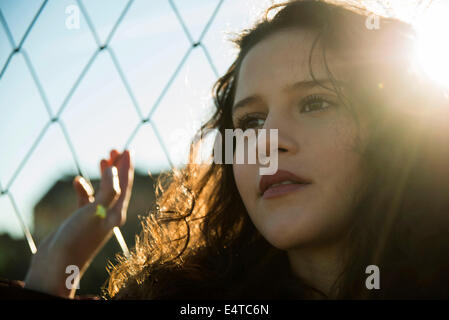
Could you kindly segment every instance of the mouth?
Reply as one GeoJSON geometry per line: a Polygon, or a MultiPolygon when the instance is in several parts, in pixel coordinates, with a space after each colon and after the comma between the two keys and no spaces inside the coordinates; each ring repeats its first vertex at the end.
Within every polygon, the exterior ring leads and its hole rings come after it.
{"type": "Polygon", "coordinates": [[[261,195],[263,199],[268,199],[281,196],[304,188],[308,186],[310,184],[294,183],[287,183],[289,184],[284,184],[274,185],[270,187],[261,195]]]}
{"type": "Polygon", "coordinates": [[[266,175],[261,178],[259,185],[259,196],[264,199],[268,199],[284,195],[304,188],[311,184],[311,182],[309,179],[298,176],[288,171],[283,170],[279,170],[273,175],[266,175]]]}

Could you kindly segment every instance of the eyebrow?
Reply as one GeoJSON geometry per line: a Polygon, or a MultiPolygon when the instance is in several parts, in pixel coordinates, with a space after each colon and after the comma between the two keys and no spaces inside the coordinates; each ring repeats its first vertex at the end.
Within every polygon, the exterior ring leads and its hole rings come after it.
{"type": "MultiPolygon", "coordinates": [[[[318,79],[315,81],[313,80],[299,81],[285,87],[284,90],[289,91],[300,89],[311,88],[318,86],[319,84],[323,84],[332,83],[331,79],[318,79]]],[[[256,94],[245,98],[239,101],[233,105],[232,110],[232,114],[238,109],[246,106],[250,104],[260,102],[262,101],[262,97],[256,94]]],[[[339,86],[345,86],[345,82],[337,80],[333,81],[339,86]]]]}

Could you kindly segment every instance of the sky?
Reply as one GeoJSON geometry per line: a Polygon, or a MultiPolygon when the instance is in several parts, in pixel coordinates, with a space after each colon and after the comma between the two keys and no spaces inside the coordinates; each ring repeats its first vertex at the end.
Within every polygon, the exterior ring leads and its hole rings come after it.
{"type": "MultiPolygon", "coordinates": [[[[76,162],[59,123],[51,123],[50,119],[63,108],[59,118],[67,133],[83,173],[91,179],[99,177],[98,163],[113,148],[123,149],[140,122],[141,116],[148,116],[169,80],[192,45],[168,0],[135,0],[111,39],[110,45],[133,94],[135,103],[128,93],[108,51],[104,50],[99,53],[75,90],[69,95],[70,91],[84,68],[97,50],[98,46],[81,11],[78,29],[69,29],[66,24],[72,13],[65,10],[78,2],[67,0],[49,0],[22,46],[40,83],[44,97],[40,93],[23,55],[19,53],[13,56],[0,81],[0,187],[9,191],[14,202],[6,195],[0,196],[0,233],[6,232],[16,238],[24,237],[13,206],[17,204],[17,209],[32,233],[33,229],[32,208],[58,179],[66,175],[75,175],[77,171],[76,162]],[[30,157],[22,161],[30,152],[30,157]]],[[[236,54],[235,48],[229,40],[233,34],[251,25],[270,1],[254,1],[224,0],[202,41],[213,63],[213,68],[200,46],[190,51],[184,64],[152,114],[152,120],[173,164],[182,165],[186,158],[188,143],[196,128],[214,111],[210,93],[215,80],[226,71],[236,54]]],[[[169,168],[169,162],[151,126],[147,123],[141,127],[128,146],[133,152],[137,170],[143,172],[156,172],[169,168]]],[[[0,9],[17,47],[30,23],[43,2],[38,0],[0,0],[0,9]]],[[[122,0],[83,0],[82,4],[86,10],[98,35],[101,45],[105,41],[128,1],[122,0]]],[[[173,0],[193,40],[197,41],[220,0],[173,0]]],[[[13,48],[2,25],[0,31],[0,66],[2,69],[13,48]]]]}

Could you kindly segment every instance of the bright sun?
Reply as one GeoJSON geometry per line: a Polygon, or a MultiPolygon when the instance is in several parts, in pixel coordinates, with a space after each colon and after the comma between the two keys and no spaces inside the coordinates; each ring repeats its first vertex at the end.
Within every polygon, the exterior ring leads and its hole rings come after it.
{"type": "Polygon", "coordinates": [[[443,1],[434,1],[425,14],[418,20],[414,23],[418,36],[417,46],[416,50],[418,62],[423,69],[428,75],[431,78],[447,88],[449,88],[449,1],[443,1]]]}

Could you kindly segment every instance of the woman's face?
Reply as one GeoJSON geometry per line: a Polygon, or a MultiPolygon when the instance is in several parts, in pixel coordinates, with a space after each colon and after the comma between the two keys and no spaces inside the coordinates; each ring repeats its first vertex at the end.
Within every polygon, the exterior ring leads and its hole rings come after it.
{"type": "MultiPolygon", "coordinates": [[[[248,102],[233,111],[233,123],[235,128],[278,129],[278,170],[283,170],[312,181],[309,185],[272,197],[264,197],[259,194],[259,184],[261,177],[258,169],[268,165],[254,164],[233,164],[234,176],[240,195],[252,221],[264,237],[275,247],[286,250],[327,241],[333,241],[343,235],[355,214],[351,209],[354,204],[354,198],[362,186],[362,165],[359,153],[354,151],[355,139],[358,133],[363,136],[363,118],[358,116],[361,131],[357,131],[355,120],[339,102],[334,92],[313,84],[308,65],[310,50],[315,34],[301,29],[287,29],[276,33],[261,41],[250,50],[242,62],[238,77],[234,106],[244,99],[248,102]]],[[[355,62],[334,57],[328,52],[327,62],[335,77],[344,84],[345,72],[355,62]]],[[[321,60],[318,56],[311,61],[316,79],[324,80],[328,78],[321,60]]],[[[275,137],[269,136],[268,143],[275,137]]],[[[330,83],[324,83],[330,88],[330,83]]]]}

